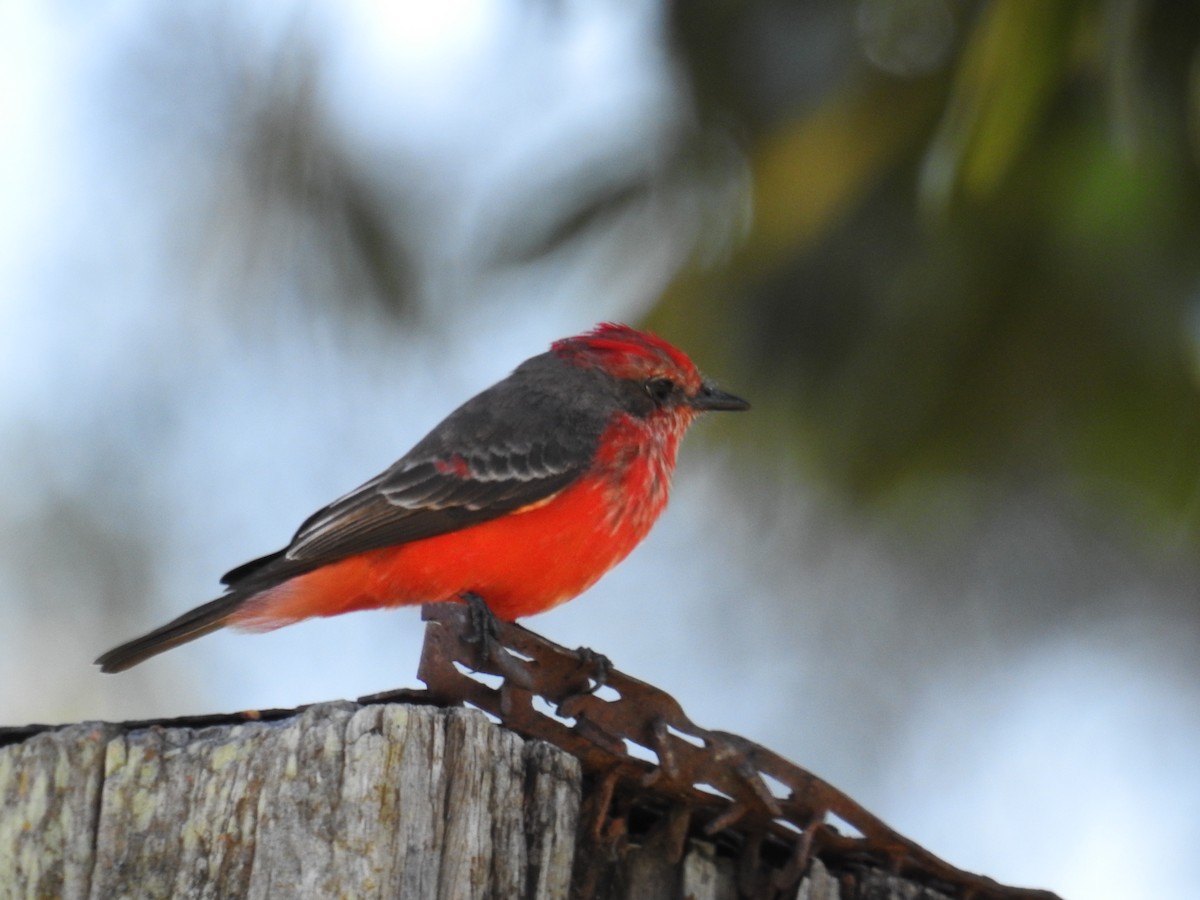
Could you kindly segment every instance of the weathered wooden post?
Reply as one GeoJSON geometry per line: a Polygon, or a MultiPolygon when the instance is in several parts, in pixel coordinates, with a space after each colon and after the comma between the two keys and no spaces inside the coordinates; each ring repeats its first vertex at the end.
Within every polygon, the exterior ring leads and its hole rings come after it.
{"type": "Polygon", "coordinates": [[[329,703],[310,707],[287,719],[192,727],[183,725],[119,726],[87,723],[48,731],[0,750],[0,848],[1,896],[85,898],[380,897],[564,897],[568,895],[580,796],[580,769],[574,758],[541,742],[527,742],[474,711],[420,706],[329,703]]]}

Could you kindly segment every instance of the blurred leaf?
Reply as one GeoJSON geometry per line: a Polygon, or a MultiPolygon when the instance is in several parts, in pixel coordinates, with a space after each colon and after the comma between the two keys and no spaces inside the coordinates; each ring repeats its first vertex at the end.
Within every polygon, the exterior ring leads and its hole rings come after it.
{"type": "Polygon", "coordinates": [[[690,346],[703,347],[707,358],[720,359],[737,353],[728,349],[729,330],[719,320],[737,311],[739,295],[766,279],[782,267],[790,266],[843,219],[916,148],[936,113],[941,94],[939,82],[926,80],[912,82],[868,78],[836,94],[810,115],[783,123],[762,135],[750,150],[753,220],[745,240],[721,268],[695,266],[682,272],[665,291],[646,324],[690,341],[690,346]],[[721,336],[721,346],[712,346],[710,338],[721,336]],[[701,317],[711,325],[704,328],[701,317]]]}
{"type": "MultiPolygon", "coordinates": [[[[377,189],[341,145],[335,127],[324,115],[319,85],[321,58],[317,48],[298,32],[289,32],[281,44],[277,63],[262,76],[227,85],[232,116],[223,145],[225,182],[212,192],[210,218],[197,221],[197,239],[230,254],[243,275],[272,275],[279,268],[301,272],[306,283],[326,282],[322,303],[339,304],[349,312],[368,303],[402,319],[412,315],[415,290],[408,209],[377,189]]],[[[230,293],[246,291],[245,285],[237,285],[230,293]]]]}
{"type": "Polygon", "coordinates": [[[922,169],[920,189],[925,206],[934,210],[944,209],[959,188],[975,200],[994,192],[1016,156],[1023,150],[1067,71],[1075,25],[1080,21],[1079,3],[1068,0],[999,0],[988,5],[980,16],[959,64],[951,97],[922,169]]]}
{"type": "Polygon", "coordinates": [[[870,81],[833,94],[822,107],[804,118],[788,122],[763,137],[753,150],[754,225],[744,253],[757,265],[768,264],[796,253],[827,230],[889,172],[923,132],[938,96],[928,83],[870,81]]]}

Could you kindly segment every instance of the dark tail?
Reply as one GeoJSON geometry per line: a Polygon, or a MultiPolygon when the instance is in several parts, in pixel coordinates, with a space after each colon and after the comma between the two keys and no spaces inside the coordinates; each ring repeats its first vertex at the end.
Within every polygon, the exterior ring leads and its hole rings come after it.
{"type": "Polygon", "coordinates": [[[187,612],[163,626],[104,653],[95,662],[106,673],[120,672],[136,665],[153,656],[177,646],[191,641],[224,627],[232,613],[238,609],[246,598],[244,593],[232,592],[187,612]]]}

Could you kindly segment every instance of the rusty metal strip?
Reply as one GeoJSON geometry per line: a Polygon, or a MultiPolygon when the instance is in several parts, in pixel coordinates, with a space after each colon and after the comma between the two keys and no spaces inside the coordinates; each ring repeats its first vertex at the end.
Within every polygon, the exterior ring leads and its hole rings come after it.
{"type": "MultiPolygon", "coordinates": [[[[598,815],[611,815],[614,793],[666,800],[672,846],[682,852],[681,828],[699,826],[709,836],[732,836],[742,849],[743,867],[759,871],[754,889],[748,873],[742,892],[762,896],[780,896],[794,888],[814,855],[830,865],[878,867],[968,900],[1057,900],[1051,892],[1010,887],[956,868],[896,832],[842,792],[766,748],[737,735],[704,729],[692,722],[671,695],[608,666],[603,690],[594,693],[595,655],[565,649],[515,624],[500,623],[489,654],[480,653],[480,644],[465,638],[472,632],[466,609],[461,603],[425,606],[423,616],[428,623],[418,677],[427,684],[426,699],[442,705],[470,704],[495,716],[507,727],[524,736],[547,741],[575,755],[605,793],[598,815]],[[768,840],[780,861],[764,884],[760,857],[768,840]],[[768,778],[787,788],[785,797],[772,792],[768,778]],[[842,833],[841,822],[858,833],[842,833]],[[491,677],[491,685],[470,672],[491,677]]],[[[598,817],[592,828],[596,841],[624,834],[625,827],[598,817]]],[[[362,699],[369,702],[399,698],[393,692],[362,699]]],[[[408,691],[403,698],[412,702],[421,692],[408,691]]]]}

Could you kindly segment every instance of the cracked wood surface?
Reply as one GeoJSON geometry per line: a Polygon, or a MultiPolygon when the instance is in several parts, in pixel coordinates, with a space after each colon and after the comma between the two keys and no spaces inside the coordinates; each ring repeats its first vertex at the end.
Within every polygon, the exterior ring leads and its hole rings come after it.
{"type": "Polygon", "coordinates": [[[526,742],[474,712],[398,705],[360,707],[346,703],[313,706],[292,719],[196,729],[151,727],[128,732],[111,725],[80,725],[49,731],[0,750],[0,880],[18,896],[79,898],[378,897],[564,897],[568,890],[579,801],[579,770],[575,759],[540,742],[526,742]]]}

